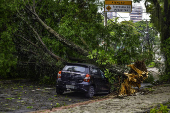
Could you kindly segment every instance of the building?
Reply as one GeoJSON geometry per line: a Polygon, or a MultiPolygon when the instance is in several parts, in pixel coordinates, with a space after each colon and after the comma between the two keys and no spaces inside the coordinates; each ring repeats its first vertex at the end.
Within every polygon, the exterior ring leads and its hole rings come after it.
{"type": "Polygon", "coordinates": [[[113,19],[113,18],[117,17],[117,12],[107,12],[107,16],[109,19],[113,19]]]}
{"type": "Polygon", "coordinates": [[[135,2],[132,6],[132,12],[130,14],[130,20],[132,20],[134,22],[142,21],[142,13],[143,9],[141,5],[142,4],[135,4],[135,2]]]}

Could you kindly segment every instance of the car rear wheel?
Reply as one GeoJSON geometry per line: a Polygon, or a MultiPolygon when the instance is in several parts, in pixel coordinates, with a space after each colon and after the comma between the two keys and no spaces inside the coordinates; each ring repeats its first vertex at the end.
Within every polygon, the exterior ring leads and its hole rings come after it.
{"type": "Polygon", "coordinates": [[[61,95],[62,94],[64,93],[64,90],[57,88],[56,89],[56,93],[61,95]]]}
{"type": "Polygon", "coordinates": [[[108,94],[112,93],[111,92],[111,87],[108,91],[108,94]]]}
{"type": "Polygon", "coordinates": [[[94,86],[90,86],[88,92],[86,93],[86,97],[91,98],[94,96],[95,91],[94,86]]]}

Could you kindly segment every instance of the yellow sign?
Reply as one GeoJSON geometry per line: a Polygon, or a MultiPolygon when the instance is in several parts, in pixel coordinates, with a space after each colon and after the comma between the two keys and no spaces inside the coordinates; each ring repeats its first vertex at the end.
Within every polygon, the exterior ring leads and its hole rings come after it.
{"type": "Polygon", "coordinates": [[[104,11],[107,12],[131,12],[132,10],[132,9],[131,5],[105,5],[105,7],[104,11]]]}
{"type": "Polygon", "coordinates": [[[132,1],[105,1],[105,5],[132,5],[132,1]]]}
{"type": "Polygon", "coordinates": [[[108,6],[105,8],[109,11],[111,8],[112,7],[108,6]]]}

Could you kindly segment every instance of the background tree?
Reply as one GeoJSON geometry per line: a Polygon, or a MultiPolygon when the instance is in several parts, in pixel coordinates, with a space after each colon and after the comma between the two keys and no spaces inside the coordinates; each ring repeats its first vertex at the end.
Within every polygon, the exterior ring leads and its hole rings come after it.
{"type": "MultiPolygon", "coordinates": [[[[170,60],[169,57],[170,59],[169,47],[170,43],[169,42],[170,34],[169,30],[170,32],[170,4],[169,0],[165,0],[161,1],[157,0],[145,0],[145,3],[146,11],[151,14],[150,15],[151,21],[160,33],[161,39],[161,50],[163,53],[165,57],[165,74],[170,75],[170,67],[169,69],[170,64],[170,60]]],[[[137,0],[136,0],[134,1],[139,1],[137,0]]]]}
{"type": "Polygon", "coordinates": [[[16,72],[14,70],[16,69],[17,59],[16,54],[15,56],[16,49],[14,44],[13,39],[14,38],[12,34],[16,31],[16,23],[13,23],[16,21],[14,21],[16,17],[14,14],[15,10],[16,11],[13,5],[10,4],[13,3],[9,0],[1,0],[0,3],[0,36],[0,78],[8,76],[16,76],[16,72]]]}
{"type": "Polygon", "coordinates": [[[140,34],[140,40],[142,41],[141,45],[142,49],[141,53],[143,53],[143,54],[142,58],[143,57],[151,56],[146,59],[151,59],[149,60],[154,61],[155,59],[155,55],[158,49],[159,45],[158,42],[156,45],[156,43],[158,36],[158,32],[154,26],[153,23],[151,23],[147,21],[141,21],[134,23],[134,25],[137,30],[140,34]]]}

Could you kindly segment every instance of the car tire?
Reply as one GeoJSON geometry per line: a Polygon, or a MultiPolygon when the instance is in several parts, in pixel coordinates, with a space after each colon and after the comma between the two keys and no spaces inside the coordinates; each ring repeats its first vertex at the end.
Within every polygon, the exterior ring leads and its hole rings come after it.
{"type": "Polygon", "coordinates": [[[95,92],[94,86],[90,86],[88,92],[86,93],[86,97],[91,98],[94,96],[95,92]]]}
{"type": "Polygon", "coordinates": [[[56,89],[56,93],[62,95],[64,92],[64,90],[57,88],[56,89]]]}
{"type": "Polygon", "coordinates": [[[112,93],[111,92],[111,87],[108,91],[108,94],[112,93]]]}

